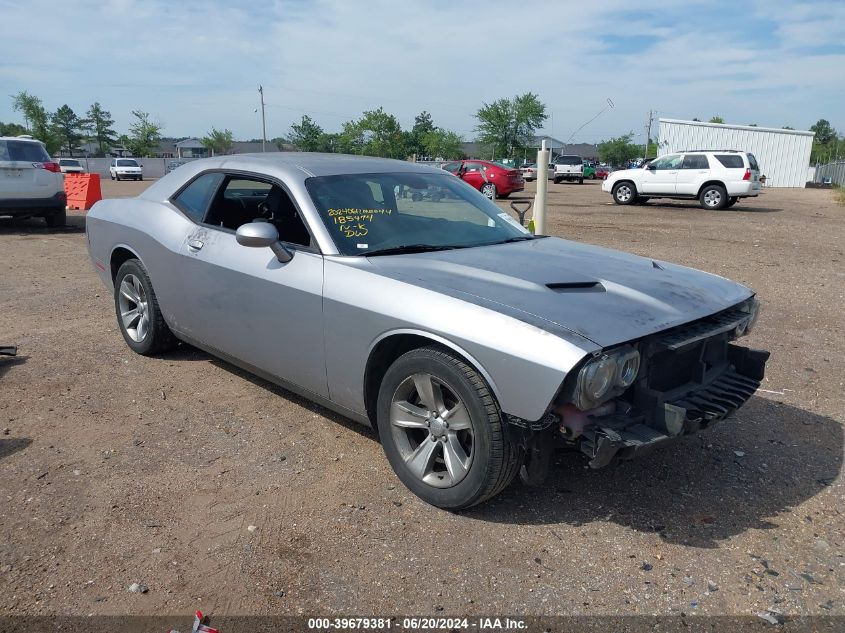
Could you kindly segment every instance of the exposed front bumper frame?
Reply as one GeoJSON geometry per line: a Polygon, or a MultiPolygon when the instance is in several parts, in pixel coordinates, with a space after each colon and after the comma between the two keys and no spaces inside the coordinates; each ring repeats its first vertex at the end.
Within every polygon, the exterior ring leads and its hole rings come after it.
{"type": "Polygon", "coordinates": [[[745,348],[731,345],[729,349],[730,366],[706,385],[699,385],[680,396],[662,404],[651,418],[642,414],[614,414],[595,419],[595,424],[585,430],[579,447],[590,459],[589,465],[593,468],[601,468],[614,462],[627,460],[638,457],[652,449],[669,443],[682,436],[692,434],[707,428],[728,417],[748,400],[758,388],[764,375],[765,365],[770,355],[768,351],[745,348]]]}

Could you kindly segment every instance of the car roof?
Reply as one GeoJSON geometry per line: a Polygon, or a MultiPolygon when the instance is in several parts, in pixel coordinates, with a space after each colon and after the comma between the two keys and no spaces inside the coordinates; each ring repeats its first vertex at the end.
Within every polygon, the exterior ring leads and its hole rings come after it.
{"type": "Polygon", "coordinates": [[[216,167],[231,169],[237,169],[239,164],[249,164],[253,165],[257,162],[266,162],[270,165],[297,169],[309,176],[321,176],[376,172],[409,171],[430,172],[433,168],[406,161],[382,158],[329,153],[297,152],[266,152],[228,155],[191,161],[193,165],[202,165],[207,169],[215,168],[214,162],[218,162],[216,167]]]}
{"type": "Polygon", "coordinates": [[[33,138],[29,136],[0,136],[0,140],[6,141],[11,140],[25,142],[31,142],[38,143],[43,145],[43,142],[37,139],[33,138]]]}

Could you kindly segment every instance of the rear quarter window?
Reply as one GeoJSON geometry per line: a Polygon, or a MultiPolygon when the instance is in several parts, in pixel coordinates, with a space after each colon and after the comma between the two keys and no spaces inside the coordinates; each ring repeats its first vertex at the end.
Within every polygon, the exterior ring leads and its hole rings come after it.
{"type": "Polygon", "coordinates": [[[718,161],[726,168],[744,168],[744,163],[741,156],[736,154],[722,155],[717,154],[715,156],[718,161]]]}
{"type": "Polygon", "coordinates": [[[750,168],[759,171],[759,166],[755,156],[751,153],[747,154],[748,159],[750,168]]]}
{"type": "Polygon", "coordinates": [[[202,222],[206,211],[212,198],[216,192],[223,177],[222,173],[208,173],[199,177],[188,185],[173,199],[173,203],[194,221],[198,223],[202,222]]]}

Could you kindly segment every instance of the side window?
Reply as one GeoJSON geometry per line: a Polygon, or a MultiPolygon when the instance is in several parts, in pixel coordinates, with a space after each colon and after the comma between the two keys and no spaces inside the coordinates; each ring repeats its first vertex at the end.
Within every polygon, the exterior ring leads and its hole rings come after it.
{"type": "Polygon", "coordinates": [[[722,155],[717,154],[715,157],[724,167],[729,168],[743,168],[744,166],[743,160],[741,156],[736,154],[732,154],[722,155]]]}
{"type": "Polygon", "coordinates": [[[702,154],[689,154],[684,156],[681,168],[684,169],[709,169],[709,163],[706,155],[702,154]]]}
{"type": "Polygon", "coordinates": [[[681,155],[667,155],[651,162],[650,165],[656,170],[670,170],[679,168],[681,161],[681,155]]]}
{"type": "Polygon", "coordinates": [[[464,171],[467,172],[477,171],[481,171],[482,167],[481,163],[475,162],[468,162],[470,161],[464,163],[464,171]]]}
{"type": "Polygon", "coordinates": [[[173,199],[173,203],[195,222],[202,223],[205,212],[223,177],[221,173],[208,173],[199,177],[190,184],[177,196],[173,199]]]}
{"type": "Polygon", "coordinates": [[[0,161],[9,161],[10,159],[6,141],[0,140],[0,161]]]}
{"type": "Polygon", "coordinates": [[[268,221],[276,226],[281,241],[302,246],[309,246],[311,242],[310,235],[292,200],[282,188],[267,181],[239,176],[230,176],[214,198],[206,215],[205,224],[235,231],[242,225],[254,221],[268,221]]]}

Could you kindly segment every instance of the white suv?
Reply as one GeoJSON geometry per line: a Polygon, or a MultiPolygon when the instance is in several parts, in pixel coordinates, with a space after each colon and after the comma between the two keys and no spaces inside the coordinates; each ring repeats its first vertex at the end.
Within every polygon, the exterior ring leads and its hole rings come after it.
{"type": "Polygon", "coordinates": [[[52,160],[41,142],[30,137],[0,137],[0,216],[30,217],[37,216],[44,217],[48,226],[63,226],[66,221],[66,197],[63,180],[59,165],[52,160]]]}
{"type": "Polygon", "coordinates": [[[602,190],[611,194],[616,204],[624,205],[644,202],[651,198],[697,199],[703,208],[715,210],[731,207],[741,198],[757,196],[760,192],[759,167],[755,157],[751,153],[729,150],[695,150],[665,155],[651,161],[640,168],[612,172],[602,184],[602,190]]]}
{"type": "Polygon", "coordinates": [[[110,176],[112,180],[132,179],[137,180],[143,180],[142,168],[136,159],[129,158],[116,158],[111,161],[110,170],[110,176]]]}
{"type": "Polygon", "coordinates": [[[560,155],[554,161],[554,171],[553,182],[557,184],[564,180],[569,181],[577,181],[579,184],[583,184],[583,169],[584,161],[580,156],[570,155],[560,155]]]}

